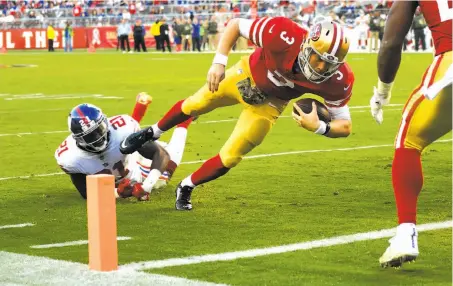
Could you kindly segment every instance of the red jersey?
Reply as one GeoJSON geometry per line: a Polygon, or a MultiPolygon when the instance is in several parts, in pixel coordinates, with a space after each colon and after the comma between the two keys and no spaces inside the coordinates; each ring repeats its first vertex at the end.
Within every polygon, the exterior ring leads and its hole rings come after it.
{"type": "Polygon", "coordinates": [[[453,8],[453,0],[443,0],[429,1],[423,0],[418,2],[422,13],[432,34],[433,39],[435,48],[435,56],[452,50],[452,30],[453,8]]]}
{"type": "Polygon", "coordinates": [[[274,96],[284,100],[288,100],[296,98],[306,93],[316,94],[324,98],[327,106],[334,107],[344,106],[349,100],[352,94],[352,89],[354,81],[354,76],[349,66],[345,62],[333,76],[324,82],[318,84],[308,81],[303,74],[295,74],[293,71],[293,66],[299,55],[303,41],[308,35],[308,31],[294,22],[287,18],[281,17],[269,18],[271,17],[266,17],[254,20],[250,29],[249,39],[258,47],[251,55],[249,62],[253,79],[260,90],[270,96],[274,96]]]}

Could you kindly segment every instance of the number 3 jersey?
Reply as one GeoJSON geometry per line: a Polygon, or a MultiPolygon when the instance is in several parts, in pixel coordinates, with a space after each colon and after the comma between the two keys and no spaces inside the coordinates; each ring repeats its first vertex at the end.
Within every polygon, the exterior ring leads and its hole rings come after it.
{"type": "Polygon", "coordinates": [[[138,122],[128,115],[121,115],[108,118],[109,126],[108,145],[106,150],[99,154],[88,152],[78,147],[74,138],[70,134],[55,152],[55,158],[62,169],[67,173],[80,173],[90,175],[100,173],[110,173],[116,176],[124,176],[124,165],[126,160],[126,156],[120,152],[120,144],[130,134],[140,130],[138,122]]]}
{"type": "MultiPolygon", "coordinates": [[[[354,81],[354,76],[350,68],[347,63],[342,64],[333,76],[326,81],[318,84],[308,81],[302,73],[294,73],[293,69],[304,41],[309,36],[308,31],[294,22],[287,18],[281,17],[264,17],[253,21],[250,28],[249,34],[249,38],[257,47],[250,57],[249,63],[253,79],[257,87],[269,96],[273,96],[285,100],[290,100],[298,97],[306,93],[316,94],[324,98],[327,106],[334,107],[340,107],[346,105],[352,94],[352,89],[354,81]]],[[[331,44],[332,51],[340,46],[340,41],[347,40],[343,35],[343,31],[335,26],[334,35],[334,40],[331,44]]],[[[312,35],[312,40],[316,40],[314,35],[312,35]]]]}

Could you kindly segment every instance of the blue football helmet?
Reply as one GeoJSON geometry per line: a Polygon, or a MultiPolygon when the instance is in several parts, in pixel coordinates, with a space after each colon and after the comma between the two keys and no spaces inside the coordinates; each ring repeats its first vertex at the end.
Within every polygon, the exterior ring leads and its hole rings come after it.
{"type": "Polygon", "coordinates": [[[109,128],[107,117],[103,113],[101,109],[91,104],[80,104],[73,108],[70,113],[68,119],[68,125],[74,139],[79,147],[87,151],[95,153],[99,153],[105,150],[108,146],[109,128]]]}

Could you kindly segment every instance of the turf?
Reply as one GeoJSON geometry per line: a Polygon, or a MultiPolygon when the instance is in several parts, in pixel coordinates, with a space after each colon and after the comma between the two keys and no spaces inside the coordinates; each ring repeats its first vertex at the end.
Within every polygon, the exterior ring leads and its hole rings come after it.
{"type": "MultiPolygon", "coordinates": [[[[256,155],[308,150],[330,150],[334,151],[291,154],[245,160],[224,177],[196,189],[193,196],[194,212],[174,212],[174,188],[179,181],[197,168],[200,164],[184,164],[179,167],[170,185],[164,190],[153,193],[149,202],[121,201],[117,204],[118,236],[131,236],[132,240],[118,242],[120,264],[141,261],[217,253],[281,245],[393,227],[396,221],[391,178],[392,146],[401,116],[402,105],[387,108],[383,125],[377,126],[367,108],[352,108],[353,134],[345,139],[330,139],[315,135],[301,129],[288,117],[282,117],[263,143],[249,155],[256,155]],[[367,149],[335,151],[339,148],[352,148],[373,145],[367,149]]],[[[60,172],[52,154],[67,135],[66,116],[72,107],[82,102],[89,102],[100,106],[107,115],[130,114],[137,92],[146,91],[153,96],[154,100],[143,122],[151,125],[164,114],[173,103],[190,95],[204,83],[213,56],[208,54],[147,54],[85,53],[56,54],[39,53],[11,53],[0,56],[0,64],[36,64],[35,68],[0,68],[0,148],[3,158],[0,168],[1,178],[32,175],[29,179],[0,180],[0,213],[3,225],[29,222],[36,223],[34,227],[0,230],[0,250],[87,263],[87,245],[33,250],[32,245],[87,239],[86,206],[66,175],[39,177],[33,175],[60,172]],[[20,95],[42,93],[45,97],[23,99],[20,95]],[[123,97],[113,99],[98,97],[69,98],[75,96],[88,96],[101,93],[104,97],[123,97]],[[26,132],[34,133],[30,135],[6,135],[26,132]],[[54,95],[61,95],[65,99],[50,99],[54,95]],[[42,134],[51,131],[63,132],[42,134]]],[[[449,229],[421,233],[419,243],[421,254],[418,262],[398,271],[380,269],[377,260],[387,246],[386,239],[363,242],[227,262],[216,262],[159,269],[150,272],[237,285],[377,285],[452,285],[452,235],[449,229]]],[[[425,183],[419,199],[418,220],[419,224],[450,220],[452,215],[452,154],[451,141],[431,145],[423,156],[425,183]]],[[[240,105],[217,110],[201,117],[190,127],[184,162],[207,159],[216,154],[234,128],[235,121],[208,123],[212,121],[238,118],[240,105]]],[[[356,78],[350,106],[367,106],[376,80],[376,54],[350,54],[348,59],[356,78]]],[[[433,58],[427,54],[405,54],[393,93],[392,104],[403,104],[433,58]]],[[[230,57],[230,66],[242,55],[235,54],[230,57]]],[[[289,107],[283,115],[291,115],[289,107]]],[[[450,133],[442,139],[452,139],[450,133]]]]}

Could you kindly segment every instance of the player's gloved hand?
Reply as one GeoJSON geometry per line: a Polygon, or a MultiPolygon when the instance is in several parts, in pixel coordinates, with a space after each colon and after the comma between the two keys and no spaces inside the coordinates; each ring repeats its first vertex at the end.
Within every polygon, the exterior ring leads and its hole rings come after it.
{"type": "Polygon", "coordinates": [[[207,82],[209,90],[212,92],[218,91],[219,85],[221,81],[225,78],[225,65],[217,63],[213,63],[211,67],[208,72],[207,78],[207,82]]]}
{"type": "Polygon", "coordinates": [[[387,84],[384,83],[379,80],[378,83],[378,87],[374,87],[373,94],[373,95],[370,100],[370,103],[371,113],[373,117],[378,124],[382,124],[383,120],[383,106],[389,104],[391,96],[391,90],[393,83],[387,84]]]}
{"type": "Polygon", "coordinates": [[[149,200],[149,193],[145,191],[142,185],[143,184],[137,183],[133,185],[132,195],[138,199],[140,201],[145,201],[149,200]]]}
{"type": "Polygon", "coordinates": [[[312,111],[308,114],[303,112],[301,108],[295,103],[293,104],[293,108],[297,110],[299,114],[298,114],[293,111],[292,114],[293,119],[296,121],[299,126],[304,128],[309,131],[313,132],[317,131],[321,124],[317,113],[317,108],[315,103],[313,101],[312,106],[312,111]]]}
{"type": "Polygon", "coordinates": [[[117,190],[116,190],[119,197],[124,198],[126,198],[132,196],[132,183],[130,179],[126,178],[120,180],[117,185],[117,190]]]}

